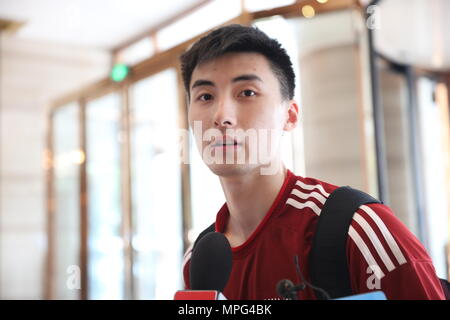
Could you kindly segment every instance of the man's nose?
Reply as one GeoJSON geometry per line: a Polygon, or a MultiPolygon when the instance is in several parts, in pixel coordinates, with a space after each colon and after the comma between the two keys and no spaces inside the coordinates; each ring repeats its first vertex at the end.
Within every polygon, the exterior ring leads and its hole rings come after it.
{"type": "Polygon", "coordinates": [[[223,99],[218,99],[216,107],[216,111],[214,117],[214,125],[219,128],[223,127],[227,128],[230,127],[234,127],[236,124],[236,111],[233,102],[226,98],[221,98],[223,99]]]}

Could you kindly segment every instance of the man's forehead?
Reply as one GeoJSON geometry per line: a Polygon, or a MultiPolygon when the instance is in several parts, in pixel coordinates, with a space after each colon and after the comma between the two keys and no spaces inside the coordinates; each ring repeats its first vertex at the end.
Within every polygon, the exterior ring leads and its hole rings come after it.
{"type": "Polygon", "coordinates": [[[252,52],[246,53],[236,53],[227,53],[219,57],[207,60],[197,65],[193,72],[197,71],[196,70],[201,72],[208,71],[216,71],[220,69],[227,68],[231,67],[235,65],[237,66],[249,68],[259,66],[268,66],[268,62],[266,57],[261,54],[252,52]]]}
{"type": "Polygon", "coordinates": [[[261,54],[252,52],[246,53],[233,53],[227,53],[219,57],[208,60],[197,65],[193,71],[192,76],[192,81],[200,77],[220,75],[228,75],[233,78],[235,72],[242,73],[263,73],[270,70],[267,58],[261,54]]]}

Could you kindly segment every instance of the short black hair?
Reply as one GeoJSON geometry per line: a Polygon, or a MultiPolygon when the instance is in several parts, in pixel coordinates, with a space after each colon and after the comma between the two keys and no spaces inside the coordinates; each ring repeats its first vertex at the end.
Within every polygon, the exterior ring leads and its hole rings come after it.
{"type": "Polygon", "coordinates": [[[259,53],[265,56],[268,60],[272,70],[278,79],[280,84],[281,96],[283,100],[292,99],[294,95],[295,83],[295,75],[290,58],[286,51],[277,40],[270,38],[263,32],[255,27],[250,27],[237,24],[231,24],[214,30],[199,40],[187,51],[180,57],[182,77],[187,94],[190,98],[190,90],[189,88],[193,71],[197,65],[212,59],[217,58],[227,53],[234,52],[250,52],[259,53]]]}

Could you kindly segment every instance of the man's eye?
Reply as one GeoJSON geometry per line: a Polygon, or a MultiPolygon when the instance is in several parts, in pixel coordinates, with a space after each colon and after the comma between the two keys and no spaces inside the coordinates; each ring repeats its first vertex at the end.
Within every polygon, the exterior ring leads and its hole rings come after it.
{"type": "Polygon", "coordinates": [[[212,95],[210,94],[202,94],[198,99],[202,101],[207,101],[212,99],[212,95]]]}
{"type": "Polygon", "coordinates": [[[257,94],[252,90],[245,90],[241,92],[240,95],[241,96],[242,96],[248,97],[253,96],[257,94]]]}

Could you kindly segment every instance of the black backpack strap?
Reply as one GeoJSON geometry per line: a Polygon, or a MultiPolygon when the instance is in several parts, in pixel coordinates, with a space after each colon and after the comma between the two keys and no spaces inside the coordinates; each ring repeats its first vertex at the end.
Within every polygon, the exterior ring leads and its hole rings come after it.
{"type": "Polygon", "coordinates": [[[199,240],[207,234],[211,232],[215,232],[215,223],[213,223],[207,228],[201,232],[197,238],[194,243],[193,248],[194,249],[199,240]]]}
{"type": "Polygon", "coordinates": [[[445,279],[440,278],[439,280],[441,284],[444,294],[446,300],[450,300],[450,282],[445,279]]]}
{"type": "MultiPolygon", "coordinates": [[[[361,191],[347,187],[340,187],[330,194],[324,205],[320,215],[312,245],[312,249],[309,256],[309,270],[312,284],[326,291],[331,298],[337,298],[352,295],[352,292],[348,267],[346,251],[346,247],[348,232],[354,214],[361,205],[371,203],[379,203],[381,202],[361,191]]],[[[319,299],[326,298],[317,290],[315,296],[319,299]]]]}

